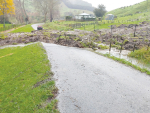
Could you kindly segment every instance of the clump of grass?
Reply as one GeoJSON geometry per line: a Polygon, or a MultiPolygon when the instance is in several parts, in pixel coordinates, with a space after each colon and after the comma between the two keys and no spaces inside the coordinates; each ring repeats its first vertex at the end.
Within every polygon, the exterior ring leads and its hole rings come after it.
{"type": "Polygon", "coordinates": [[[144,47],[138,50],[134,50],[136,51],[130,53],[128,56],[135,58],[142,61],[146,63],[150,63],[150,49],[146,48],[148,47],[144,47]]]}
{"type": "Polygon", "coordinates": [[[3,40],[8,37],[4,34],[0,34],[0,39],[4,39],[3,40]]]}
{"type": "Polygon", "coordinates": [[[76,41],[81,41],[81,39],[77,37],[73,40],[76,41]]]}
{"type": "Polygon", "coordinates": [[[95,48],[96,46],[97,45],[92,42],[85,42],[87,43],[80,42],[83,47],[88,48],[95,48]]]}
{"type": "Polygon", "coordinates": [[[98,48],[104,50],[104,49],[108,49],[110,47],[103,45],[99,45],[98,48]]]}
{"type": "Polygon", "coordinates": [[[28,112],[26,113],[39,112],[43,113],[47,112],[54,113],[58,113],[57,108],[56,110],[57,100],[53,99],[57,90],[55,86],[55,82],[48,79],[50,79],[52,75],[49,64],[49,60],[48,60],[42,45],[40,43],[36,43],[28,46],[22,47],[0,49],[0,101],[0,111],[3,113],[21,113],[28,112]],[[45,101],[48,99],[51,99],[51,102],[49,104],[45,101]],[[49,81],[42,83],[44,82],[40,82],[43,81],[47,79],[49,81]]]}

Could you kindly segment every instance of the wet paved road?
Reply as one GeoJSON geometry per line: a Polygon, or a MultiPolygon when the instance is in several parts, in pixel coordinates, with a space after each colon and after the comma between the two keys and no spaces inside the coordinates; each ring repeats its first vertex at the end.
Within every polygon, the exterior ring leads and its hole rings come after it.
{"type": "Polygon", "coordinates": [[[34,30],[37,30],[38,25],[39,26],[41,26],[45,23],[37,23],[39,24],[35,24],[31,25],[34,30]]]}
{"type": "Polygon", "coordinates": [[[54,77],[56,80],[56,84],[59,89],[58,100],[59,100],[58,107],[61,113],[150,113],[150,78],[149,76],[129,67],[122,64],[116,62],[112,60],[96,54],[92,52],[76,48],[60,46],[59,45],[43,43],[48,55],[50,61],[52,65],[52,71],[55,73],[54,77]]]}

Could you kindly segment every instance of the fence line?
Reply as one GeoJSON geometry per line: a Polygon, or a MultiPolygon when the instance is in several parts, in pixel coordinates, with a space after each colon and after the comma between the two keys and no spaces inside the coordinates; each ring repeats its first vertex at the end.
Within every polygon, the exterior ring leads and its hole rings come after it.
{"type": "Polygon", "coordinates": [[[4,31],[14,28],[21,26],[22,25],[8,25],[10,26],[0,27],[0,32],[3,31],[4,31]]]}

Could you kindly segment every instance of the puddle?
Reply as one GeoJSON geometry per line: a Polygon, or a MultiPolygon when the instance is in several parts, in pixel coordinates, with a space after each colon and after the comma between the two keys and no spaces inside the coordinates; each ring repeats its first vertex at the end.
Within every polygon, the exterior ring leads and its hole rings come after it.
{"type": "Polygon", "coordinates": [[[128,55],[131,51],[126,50],[122,50],[121,54],[119,49],[118,51],[116,48],[112,48],[110,52],[109,53],[109,49],[105,50],[97,50],[96,52],[104,54],[109,54],[118,58],[125,59],[125,60],[130,62],[135,65],[136,65],[142,68],[146,68],[146,69],[150,70],[150,66],[147,65],[138,61],[138,60],[134,58],[128,57],[128,55]]]}
{"type": "Polygon", "coordinates": [[[15,45],[10,45],[0,46],[0,49],[2,49],[10,47],[22,47],[27,46],[38,42],[33,42],[35,43],[23,44],[24,43],[15,45]]]}

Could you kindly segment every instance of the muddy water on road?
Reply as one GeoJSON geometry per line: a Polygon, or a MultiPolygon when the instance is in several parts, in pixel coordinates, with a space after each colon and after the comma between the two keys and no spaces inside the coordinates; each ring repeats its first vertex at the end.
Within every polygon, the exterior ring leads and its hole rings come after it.
{"type": "Polygon", "coordinates": [[[150,66],[147,65],[139,61],[134,58],[128,57],[128,55],[131,51],[126,50],[122,50],[122,51],[120,55],[120,50],[116,49],[117,48],[112,48],[110,52],[109,52],[108,48],[107,50],[97,50],[96,52],[104,54],[109,54],[118,58],[125,59],[125,60],[130,62],[135,65],[136,65],[142,68],[146,68],[146,69],[150,70],[150,66]]]}
{"type": "Polygon", "coordinates": [[[43,43],[52,66],[52,70],[55,74],[54,75],[54,79],[56,80],[56,84],[59,90],[59,93],[57,99],[59,100],[58,107],[61,113],[149,113],[150,109],[150,78],[149,76],[138,71],[132,68],[116,62],[112,60],[96,54],[95,53],[77,48],[60,46],[61,45],[49,44],[43,43]]]}

